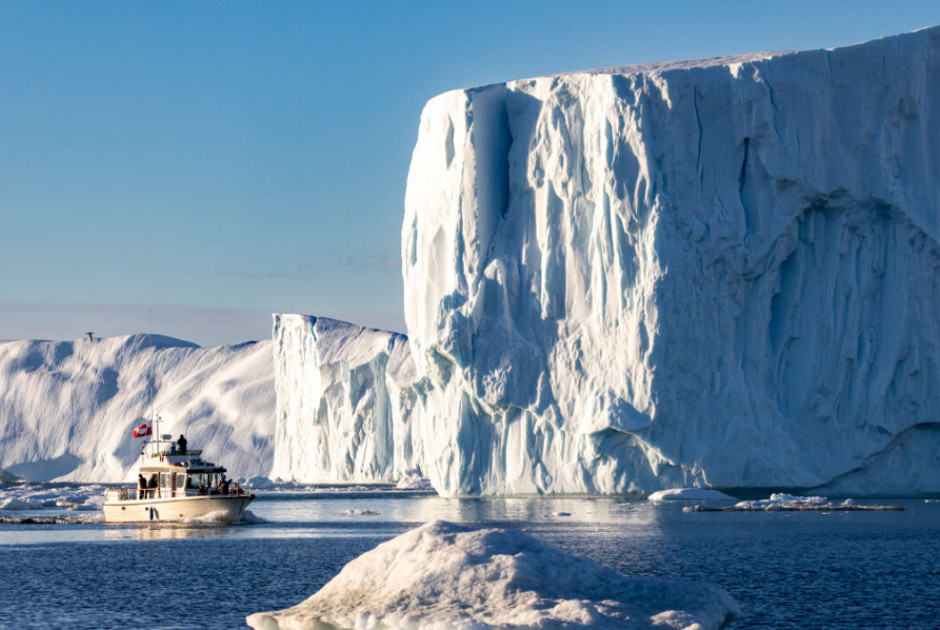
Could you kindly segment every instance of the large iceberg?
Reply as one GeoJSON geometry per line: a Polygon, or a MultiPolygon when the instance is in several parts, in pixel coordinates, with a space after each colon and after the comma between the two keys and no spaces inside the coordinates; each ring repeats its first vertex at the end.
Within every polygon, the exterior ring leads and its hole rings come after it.
{"type": "Polygon", "coordinates": [[[273,326],[276,405],[275,449],[271,477],[304,482],[396,482],[419,471],[420,454],[414,447],[417,436],[412,416],[417,409],[414,367],[406,337],[400,334],[363,327],[323,317],[275,313],[273,326]]]}
{"type": "Polygon", "coordinates": [[[683,486],[826,488],[829,492],[910,494],[940,490],[940,188],[940,27],[843,48],[619,68],[532,79],[451,92],[431,100],[424,109],[408,178],[402,240],[406,322],[417,374],[428,477],[444,493],[641,492],[683,486]]]}
{"type": "Polygon", "coordinates": [[[589,559],[572,556],[547,547],[526,534],[498,529],[474,530],[440,521],[426,524],[382,544],[350,562],[334,579],[305,601],[287,610],[251,614],[246,622],[258,630],[341,628],[383,628],[483,630],[493,628],[617,628],[626,630],[717,629],[740,614],[735,600],[722,589],[707,584],[670,582],[649,578],[631,578],[589,559]]]}
{"type": "Polygon", "coordinates": [[[159,335],[134,335],[104,339],[69,341],[13,341],[0,343],[0,468],[33,481],[77,481],[116,482],[134,479],[141,444],[130,435],[134,427],[150,419],[153,411],[162,417],[161,432],[185,433],[191,447],[201,448],[207,457],[226,466],[234,477],[267,476],[272,465],[275,400],[271,340],[236,345],[202,348],[187,342],[159,335]]]}

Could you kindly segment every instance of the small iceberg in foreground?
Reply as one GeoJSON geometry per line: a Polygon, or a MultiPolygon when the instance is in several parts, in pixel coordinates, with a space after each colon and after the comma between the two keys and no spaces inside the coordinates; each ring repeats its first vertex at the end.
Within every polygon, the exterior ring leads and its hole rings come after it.
{"type": "Polygon", "coordinates": [[[653,493],[648,496],[648,500],[656,502],[668,500],[727,501],[737,501],[737,498],[731,496],[716,490],[703,489],[699,488],[680,488],[658,491],[653,493]]]}
{"type": "Polygon", "coordinates": [[[307,600],[286,610],[256,613],[247,617],[247,624],[259,630],[331,628],[453,628],[466,630],[502,627],[531,628],[716,629],[740,614],[735,600],[719,587],[700,583],[678,583],[649,578],[631,578],[589,559],[572,556],[544,546],[529,535],[498,529],[476,530],[436,520],[401,535],[350,561],[337,576],[307,600]]]}

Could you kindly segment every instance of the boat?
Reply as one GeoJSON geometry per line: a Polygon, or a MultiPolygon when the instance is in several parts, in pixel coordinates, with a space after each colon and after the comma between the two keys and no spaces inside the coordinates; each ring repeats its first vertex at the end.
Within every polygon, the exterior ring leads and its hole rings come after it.
{"type": "Polygon", "coordinates": [[[178,521],[208,517],[214,522],[236,523],[242,520],[246,506],[255,499],[255,495],[240,488],[238,483],[229,482],[225,477],[226,469],[202,458],[202,450],[188,450],[185,440],[173,441],[172,435],[159,435],[159,418],[155,416],[152,429],[146,422],[133,430],[134,437],[144,437],[155,434],[153,439],[145,440],[142,447],[138,475],[138,488],[110,488],[106,490],[103,508],[106,523],[118,523],[178,521]]]}

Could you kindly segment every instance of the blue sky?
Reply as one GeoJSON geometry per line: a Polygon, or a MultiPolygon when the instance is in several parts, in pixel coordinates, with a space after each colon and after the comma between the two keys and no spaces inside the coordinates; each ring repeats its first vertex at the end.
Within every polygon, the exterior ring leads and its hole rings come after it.
{"type": "Polygon", "coordinates": [[[152,331],[210,345],[270,337],[272,311],[324,315],[403,331],[399,244],[405,180],[423,103],[440,92],[468,86],[590,68],[761,51],[834,47],[940,23],[940,5],[935,2],[512,2],[123,2],[0,2],[0,339],[74,339],[91,330],[101,337],[152,331]]]}

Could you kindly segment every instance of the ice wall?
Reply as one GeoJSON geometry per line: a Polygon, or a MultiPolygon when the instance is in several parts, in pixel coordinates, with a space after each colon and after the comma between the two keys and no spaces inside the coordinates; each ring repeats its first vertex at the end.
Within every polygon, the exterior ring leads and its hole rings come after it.
{"type": "Polygon", "coordinates": [[[433,437],[425,470],[440,491],[451,493],[606,492],[650,491],[677,485],[822,487],[860,494],[940,491],[940,245],[940,28],[929,29],[839,49],[631,67],[540,78],[447,93],[430,101],[424,110],[408,179],[402,245],[406,321],[422,395],[424,434],[433,437]]]}
{"type": "Polygon", "coordinates": [[[202,448],[206,457],[227,467],[233,479],[268,475],[272,464],[275,407],[271,341],[205,348],[175,339],[152,334],[90,340],[0,342],[0,467],[31,480],[114,482],[134,479],[142,440],[132,438],[131,430],[152,417],[151,408],[164,419],[160,432],[186,435],[190,448],[202,448]]]}
{"type": "Polygon", "coordinates": [[[274,357],[277,410],[274,464],[271,477],[304,482],[373,481],[397,482],[420,465],[413,446],[414,441],[412,415],[415,408],[414,369],[405,335],[366,328],[326,318],[300,315],[274,314],[274,357]]]}

